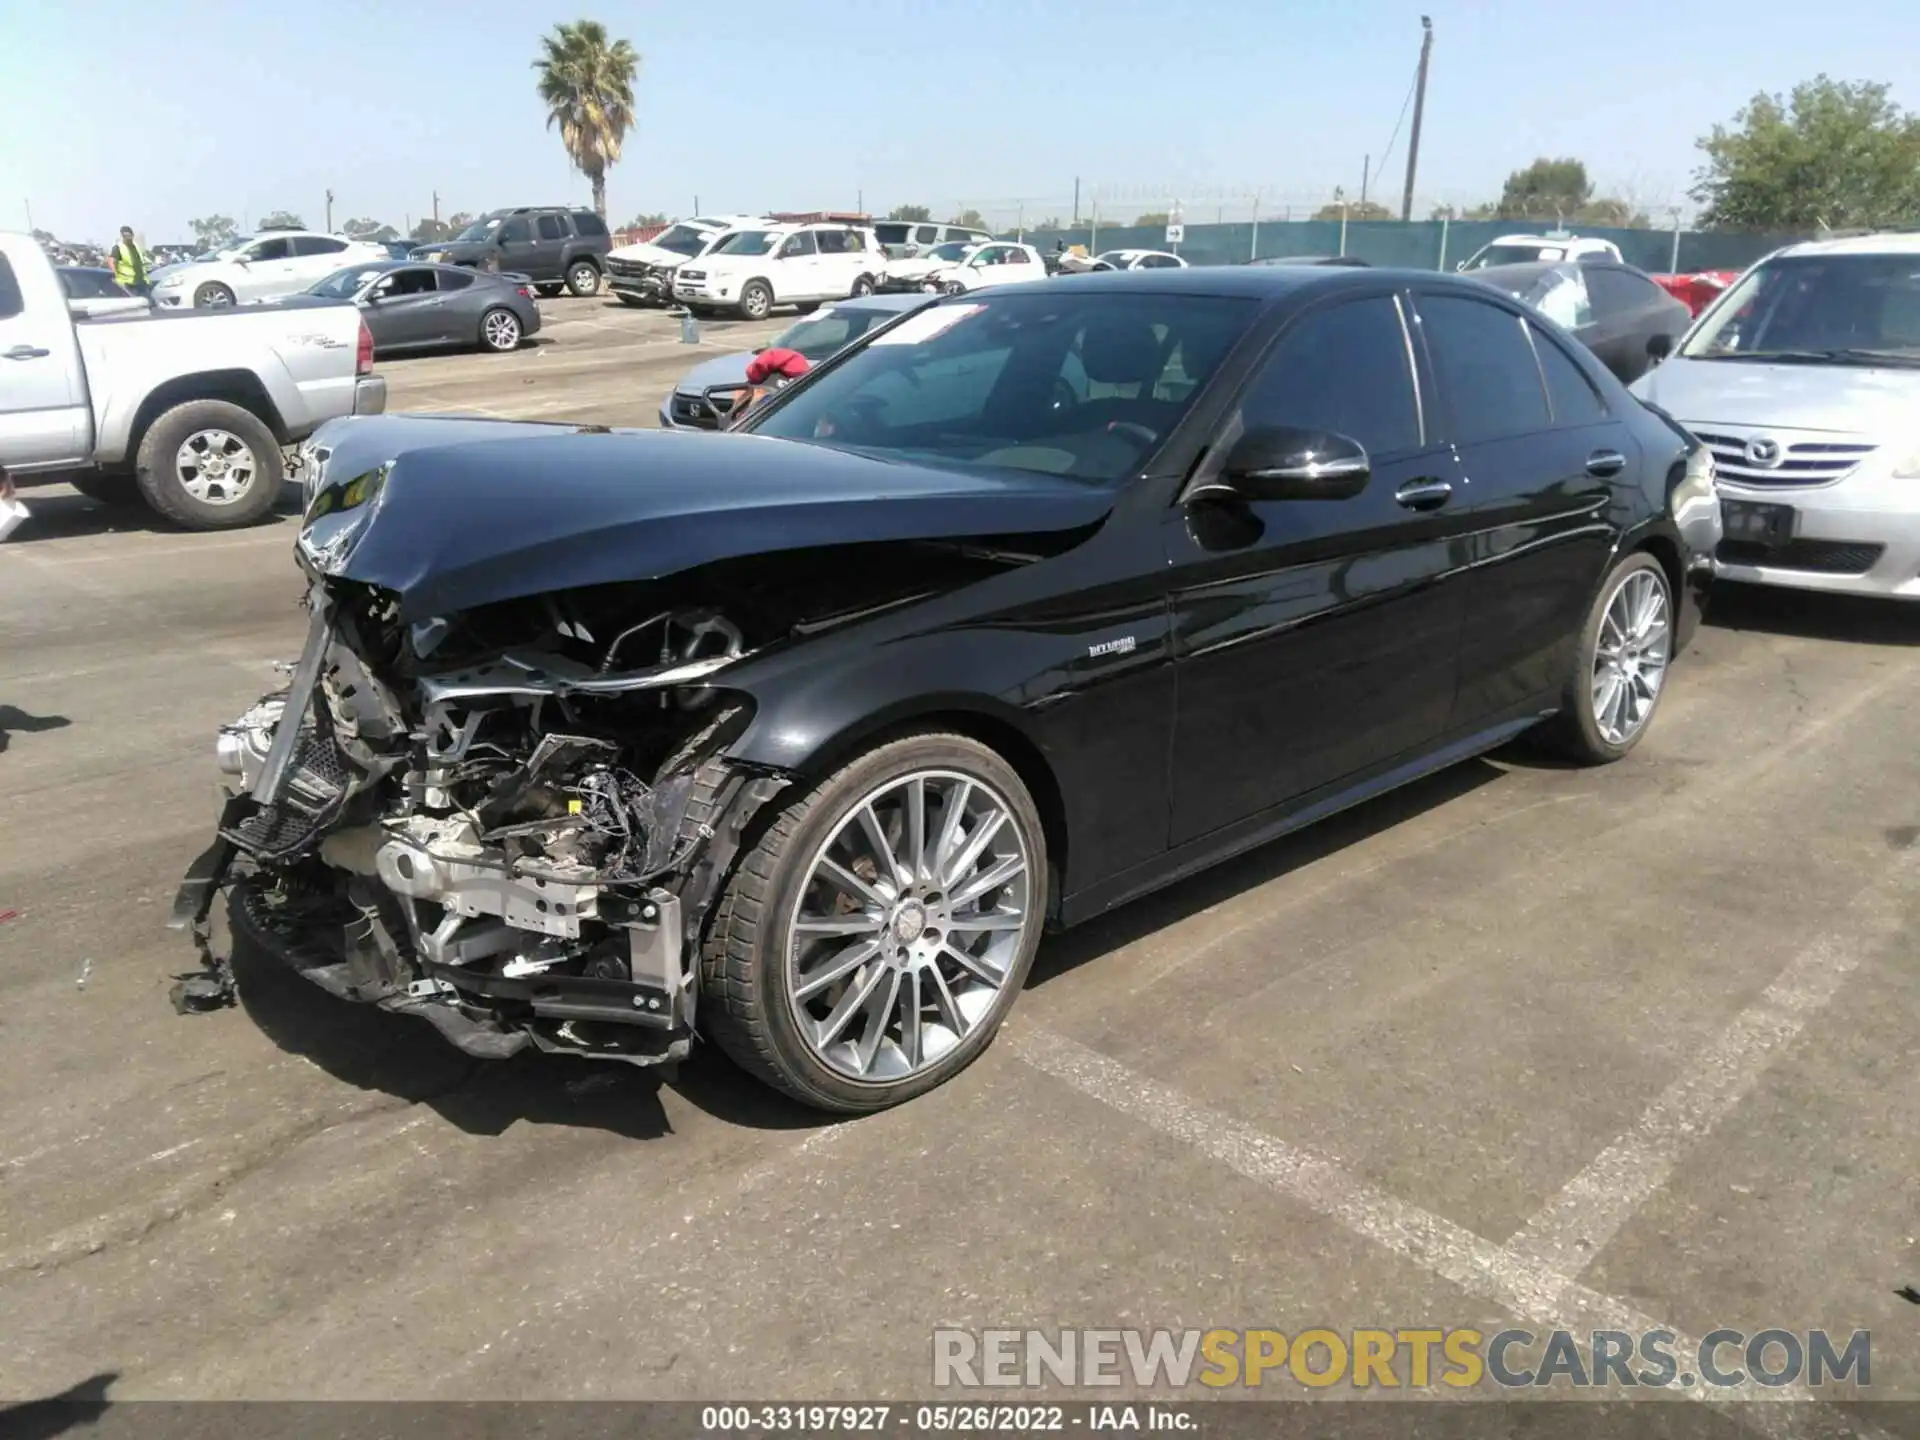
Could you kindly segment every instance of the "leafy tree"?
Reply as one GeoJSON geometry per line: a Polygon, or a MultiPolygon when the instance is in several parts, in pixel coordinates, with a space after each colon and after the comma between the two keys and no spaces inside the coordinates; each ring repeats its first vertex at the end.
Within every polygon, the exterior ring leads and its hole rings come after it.
{"type": "Polygon", "coordinates": [[[475,218],[467,212],[457,212],[445,222],[447,234],[451,236],[456,235],[471,225],[475,218]]]}
{"type": "Polygon", "coordinates": [[[977,210],[969,208],[954,216],[946,223],[967,228],[986,230],[990,228],[985,220],[977,210]]]}
{"type": "Polygon", "coordinates": [[[553,34],[542,37],[543,54],[532,64],[538,74],[537,91],[548,109],[548,128],[558,127],[564,149],[590,183],[595,211],[604,219],[606,214],[605,183],[607,169],[621,158],[623,140],[635,124],[633,84],[640,57],[627,40],[611,41],[604,26],[594,20],[556,24],[553,34]]]}
{"type": "Polygon", "coordinates": [[[306,229],[303,219],[291,212],[283,210],[276,210],[261,218],[258,228],[265,229],[277,228],[306,229]]]}
{"type": "Polygon", "coordinates": [[[891,221],[918,222],[931,222],[931,211],[927,206],[907,204],[894,207],[885,218],[891,221]]]}
{"type": "Polygon", "coordinates": [[[670,221],[668,216],[659,212],[639,214],[623,227],[630,230],[650,228],[667,225],[670,221]]]}
{"type": "Polygon", "coordinates": [[[393,227],[369,218],[360,218],[346,221],[343,227],[343,233],[352,239],[380,241],[399,238],[398,233],[393,227]]]}
{"type": "Polygon", "coordinates": [[[1920,114],[1906,112],[1890,100],[1887,84],[1838,82],[1823,74],[1794,88],[1789,97],[1759,93],[1735,116],[1731,126],[1718,125],[1697,143],[1707,162],[1696,174],[1691,196],[1705,205],[1700,224],[1705,228],[1804,229],[1877,226],[1920,218],[1920,114]]]}
{"type": "Polygon", "coordinates": [[[202,252],[231,241],[237,234],[236,224],[231,217],[215,214],[190,221],[190,227],[194,233],[196,244],[202,252]]]}
{"type": "Polygon", "coordinates": [[[1148,212],[1137,216],[1133,223],[1133,227],[1163,227],[1169,223],[1171,219],[1170,212],[1148,212]]]}
{"type": "Polygon", "coordinates": [[[1351,221],[1391,220],[1393,213],[1385,206],[1371,200],[1361,201],[1347,202],[1344,206],[1337,202],[1323,206],[1311,217],[1318,221],[1339,221],[1342,217],[1344,208],[1345,218],[1351,221]]]}
{"type": "Polygon", "coordinates": [[[1026,227],[1029,231],[1056,231],[1068,228],[1058,216],[1051,216],[1026,227]]]}
{"type": "Polygon", "coordinates": [[[422,243],[437,241],[448,237],[449,231],[446,225],[429,217],[424,217],[412,227],[409,238],[422,243]]]}
{"type": "Polygon", "coordinates": [[[1542,157],[1507,177],[1497,209],[1499,218],[1548,218],[1558,216],[1575,217],[1592,198],[1594,188],[1584,163],[1571,157],[1555,159],[1542,157]]]}

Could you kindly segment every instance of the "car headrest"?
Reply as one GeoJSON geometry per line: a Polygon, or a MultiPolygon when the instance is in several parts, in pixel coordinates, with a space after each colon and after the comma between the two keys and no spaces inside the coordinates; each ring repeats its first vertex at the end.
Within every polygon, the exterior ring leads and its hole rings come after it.
{"type": "Polygon", "coordinates": [[[1143,320],[1125,316],[1107,316],[1090,321],[1081,335],[1080,351],[1081,363],[1090,381],[1108,384],[1146,383],[1157,378],[1162,368],[1161,345],[1151,326],[1143,320]]]}

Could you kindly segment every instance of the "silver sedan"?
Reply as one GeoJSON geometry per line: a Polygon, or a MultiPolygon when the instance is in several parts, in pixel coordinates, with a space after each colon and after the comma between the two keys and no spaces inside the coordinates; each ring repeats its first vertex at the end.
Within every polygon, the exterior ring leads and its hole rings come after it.
{"type": "Polygon", "coordinates": [[[540,314],[531,283],[522,275],[490,273],[458,266],[407,261],[377,261],[343,268],[280,305],[298,305],[352,302],[359,307],[379,353],[447,346],[471,346],[499,352],[512,351],[540,328],[540,314]]]}

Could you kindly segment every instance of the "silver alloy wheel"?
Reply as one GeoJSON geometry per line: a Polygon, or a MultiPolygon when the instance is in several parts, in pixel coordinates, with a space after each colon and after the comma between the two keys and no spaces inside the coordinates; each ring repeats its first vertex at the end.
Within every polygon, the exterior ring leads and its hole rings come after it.
{"type": "Polygon", "coordinates": [[[574,267],[570,279],[570,287],[578,295],[589,295],[598,290],[599,274],[592,266],[582,264],[574,267]]]}
{"type": "Polygon", "coordinates": [[[196,292],[195,301],[202,308],[221,308],[231,306],[235,303],[234,296],[225,286],[209,283],[196,292]]]}
{"type": "Polygon", "coordinates": [[[866,1082],[896,1082],[936,1065],[992,1013],[1032,927],[1032,858],[1007,800],[982,780],[953,771],[928,769],[889,780],[848,809],[810,860],[786,934],[783,969],[787,998],[800,1035],[816,1058],[838,1075],[866,1082]]]}
{"type": "Polygon", "coordinates": [[[224,429],[210,428],[194,432],[177,449],[174,469],[183,487],[194,498],[209,505],[230,505],[239,501],[251,490],[258,472],[256,458],[250,446],[239,437],[224,429]]]}
{"type": "Polygon", "coordinates": [[[1591,693],[1594,719],[1601,736],[1612,746],[1626,745],[1644,728],[1658,698],[1670,656],[1669,604],[1665,587],[1656,571],[1638,568],[1622,580],[1604,607],[1595,646],[1591,693]]]}
{"type": "Polygon", "coordinates": [[[765,318],[771,308],[771,298],[763,287],[751,285],[741,293],[741,310],[746,317],[755,321],[765,318]]]}
{"type": "Polygon", "coordinates": [[[483,323],[483,331],[487,344],[494,349],[503,351],[513,349],[520,341],[520,327],[516,318],[503,310],[489,313],[483,323]]]}

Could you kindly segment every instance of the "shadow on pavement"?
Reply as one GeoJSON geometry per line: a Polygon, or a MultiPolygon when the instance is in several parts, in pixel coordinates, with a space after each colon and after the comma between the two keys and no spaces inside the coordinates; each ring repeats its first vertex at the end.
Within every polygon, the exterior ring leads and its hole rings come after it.
{"type": "Polygon", "coordinates": [[[427,1105],[465,1133],[497,1136],[518,1123],[601,1129],[631,1139],[651,1139],[672,1131],[660,1094],[667,1085],[696,1107],[731,1124],[766,1130],[806,1129],[828,1123],[831,1118],[792,1103],[739,1071],[710,1047],[697,1047],[695,1057],[672,1070],[525,1052],[502,1061],[472,1059],[450,1045],[425,1021],[337,999],[243,939],[232,944],[231,956],[243,1011],[280,1049],[302,1056],[344,1083],[427,1105]]]}
{"type": "Polygon", "coordinates": [[[0,1405],[0,1434],[11,1440],[48,1440],[77,1429],[94,1425],[113,1403],[106,1396],[107,1389],[120,1378],[118,1372],[100,1372],[55,1395],[19,1403],[0,1405]]]}
{"type": "Polygon", "coordinates": [[[1717,581],[1709,594],[1704,620],[1706,626],[1738,632],[1753,631],[1805,638],[1893,646],[1920,646],[1920,606],[1912,601],[1832,594],[1717,581]]]}
{"type": "Polygon", "coordinates": [[[1027,983],[1036,987],[1161,929],[1181,923],[1204,910],[1367,839],[1495,781],[1505,772],[1485,759],[1474,759],[1454,766],[1272,842],[1043,942],[1027,983]]]}
{"type": "Polygon", "coordinates": [[[13,733],[28,734],[66,728],[72,723],[67,717],[59,715],[32,715],[12,705],[0,704],[0,753],[8,751],[13,733]]]}
{"type": "MultiPolygon", "coordinates": [[[[95,500],[62,487],[21,489],[20,498],[30,511],[28,519],[4,542],[6,548],[52,540],[116,533],[148,533],[185,536],[203,534],[211,538],[234,531],[190,532],[172,524],[137,501],[107,503],[95,500]]],[[[269,518],[249,528],[258,529],[297,514],[301,498],[298,486],[289,481],[269,518]]]]}

